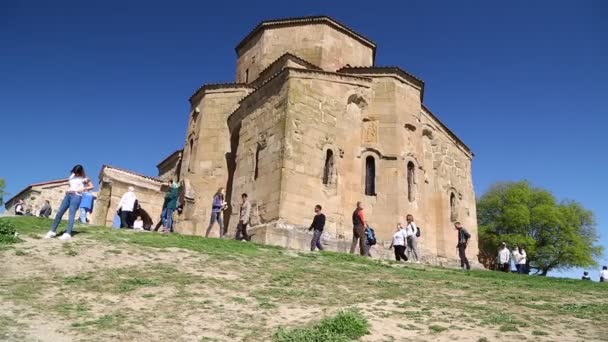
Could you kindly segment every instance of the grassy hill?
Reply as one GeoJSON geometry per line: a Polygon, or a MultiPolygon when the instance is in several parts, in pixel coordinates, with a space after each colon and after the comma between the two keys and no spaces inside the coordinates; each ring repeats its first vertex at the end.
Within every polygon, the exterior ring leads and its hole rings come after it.
{"type": "Polygon", "coordinates": [[[608,285],[574,280],[514,275],[488,271],[464,271],[409,264],[405,265],[330,252],[308,253],[249,243],[197,237],[114,230],[102,227],[79,227],[73,241],[44,240],[40,237],[49,229],[50,220],[31,217],[0,219],[15,226],[23,241],[13,244],[0,243],[0,340],[21,341],[346,341],[359,339],[365,341],[496,341],[500,340],[575,341],[608,340],[608,285]]]}

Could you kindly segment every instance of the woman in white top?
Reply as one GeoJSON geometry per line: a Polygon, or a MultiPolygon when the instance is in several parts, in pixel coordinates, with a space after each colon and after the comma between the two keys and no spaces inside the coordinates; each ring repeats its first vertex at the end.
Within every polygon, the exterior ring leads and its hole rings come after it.
{"type": "Polygon", "coordinates": [[[69,209],[67,229],[60,238],[62,240],[67,240],[71,239],[75,216],[79,208],[81,197],[83,192],[93,189],[93,185],[89,179],[86,176],[84,169],[81,165],[75,165],[71,171],[71,174],[69,178],[69,187],[65,194],[64,198],[58,209],[50,231],[45,236],[45,238],[51,238],[55,237],[57,228],[65,212],[69,209]]]}
{"type": "Polygon", "coordinates": [[[517,264],[516,267],[519,274],[523,274],[527,273],[526,271],[527,255],[525,250],[523,246],[520,245],[518,248],[518,259],[516,259],[517,264]]]}
{"type": "Polygon", "coordinates": [[[144,230],[144,226],[143,228],[144,223],[141,217],[142,216],[137,216],[137,218],[134,222],[133,225],[133,229],[136,230],[144,230]]]}
{"type": "Polygon", "coordinates": [[[601,270],[600,273],[600,282],[607,282],[608,280],[608,266],[603,266],[602,272],[601,270]]]}
{"type": "Polygon", "coordinates": [[[415,258],[417,263],[419,262],[419,259],[417,247],[417,238],[416,234],[418,229],[414,220],[413,215],[409,214],[406,217],[407,225],[405,230],[407,238],[406,237],[407,249],[407,253],[411,258],[415,258]]]}
{"type": "Polygon", "coordinates": [[[408,258],[405,254],[406,246],[406,235],[405,231],[400,223],[398,223],[396,231],[394,235],[393,234],[393,239],[390,248],[394,248],[395,257],[397,261],[403,260],[407,262],[408,258]]]}

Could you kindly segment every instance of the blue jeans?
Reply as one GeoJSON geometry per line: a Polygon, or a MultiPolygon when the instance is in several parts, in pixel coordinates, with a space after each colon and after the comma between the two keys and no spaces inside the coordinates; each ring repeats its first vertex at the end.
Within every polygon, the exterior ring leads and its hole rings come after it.
{"type": "Polygon", "coordinates": [[[80,221],[81,223],[86,224],[87,223],[86,218],[87,212],[88,214],[88,209],[84,208],[80,208],[80,221]]]}
{"type": "Polygon", "coordinates": [[[58,226],[65,212],[69,209],[69,212],[67,228],[65,232],[66,233],[71,235],[73,228],[75,217],[79,207],[81,199],[81,196],[73,193],[66,193],[66,194],[61,204],[58,209],[54,220],[51,227],[51,231],[56,232],[58,226]]]}
{"type": "Polygon", "coordinates": [[[173,213],[175,209],[172,209],[164,208],[161,214],[163,224],[163,228],[166,230],[171,230],[169,231],[173,232],[173,213]]]}
{"type": "Polygon", "coordinates": [[[220,229],[220,237],[223,237],[224,233],[224,227],[222,215],[222,214],[221,210],[220,212],[212,212],[210,219],[210,222],[206,232],[205,237],[208,237],[210,233],[215,222],[217,221],[219,225],[220,229]]]}

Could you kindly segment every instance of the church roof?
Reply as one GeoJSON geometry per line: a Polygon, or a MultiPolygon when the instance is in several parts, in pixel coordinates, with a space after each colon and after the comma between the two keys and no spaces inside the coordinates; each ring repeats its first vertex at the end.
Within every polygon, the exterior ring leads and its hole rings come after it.
{"type": "Polygon", "coordinates": [[[375,55],[376,44],[371,40],[353,30],[340,22],[328,16],[308,16],[304,17],[297,17],[269,20],[263,21],[259,24],[237,45],[235,49],[237,53],[243,46],[259,32],[266,28],[288,26],[306,25],[311,24],[324,23],[348,35],[366,45],[372,48],[375,55]]]}
{"type": "Polygon", "coordinates": [[[438,122],[441,127],[445,130],[447,134],[451,137],[459,144],[468,152],[473,156],[474,156],[474,154],[472,150],[454,133],[432,112],[431,111],[426,105],[422,104],[422,109],[426,112],[438,122]]]}
{"type": "Polygon", "coordinates": [[[67,178],[65,179],[61,179],[48,181],[44,182],[34,183],[29,185],[23,189],[6,201],[5,202],[5,208],[9,207],[11,202],[13,201],[24,193],[30,190],[34,187],[39,186],[51,185],[58,184],[58,185],[63,183],[67,184],[68,180],[67,178]]]}
{"type": "Polygon", "coordinates": [[[103,177],[102,176],[105,170],[107,169],[111,169],[138,177],[157,182],[163,183],[164,181],[158,178],[141,174],[136,172],[121,168],[104,164],[101,169],[100,172],[100,176],[99,174],[100,181],[103,177]]]}
{"type": "Polygon", "coordinates": [[[180,149],[175,151],[169,155],[157,164],[157,167],[159,167],[170,160],[171,159],[175,156],[183,152],[183,149],[180,149]]]}
{"type": "Polygon", "coordinates": [[[244,83],[210,83],[208,84],[204,84],[202,85],[190,96],[189,101],[191,102],[196,95],[205,90],[221,89],[238,88],[250,88],[250,86],[244,83]]]}
{"type": "Polygon", "coordinates": [[[406,80],[420,87],[421,91],[421,100],[423,99],[424,93],[424,81],[410,73],[404,70],[399,67],[393,66],[385,66],[381,67],[377,66],[368,67],[364,66],[346,66],[336,71],[340,73],[357,74],[395,74],[400,76],[406,80]]]}

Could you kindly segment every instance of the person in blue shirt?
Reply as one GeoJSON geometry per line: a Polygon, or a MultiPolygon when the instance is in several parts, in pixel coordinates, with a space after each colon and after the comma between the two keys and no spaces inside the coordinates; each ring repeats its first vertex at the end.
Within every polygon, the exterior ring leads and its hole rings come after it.
{"type": "Polygon", "coordinates": [[[84,224],[88,224],[87,215],[88,214],[92,212],[95,198],[93,194],[89,191],[86,192],[82,193],[82,198],[81,198],[79,210],[80,210],[80,222],[84,224]]]}
{"type": "Polygon", "coordinates": [[[215,222],[217,222],[220,228],[219,237],[221,238],[225,235],[223,220],[223,211],[227,208],[227,204],[225,200],[225,192],[224,188],[219,188],[215,194],[213,198],[211,214],[210,221],[208,227],[206,231],[205,237],[208,237],[212,229],[215,222]]]}

